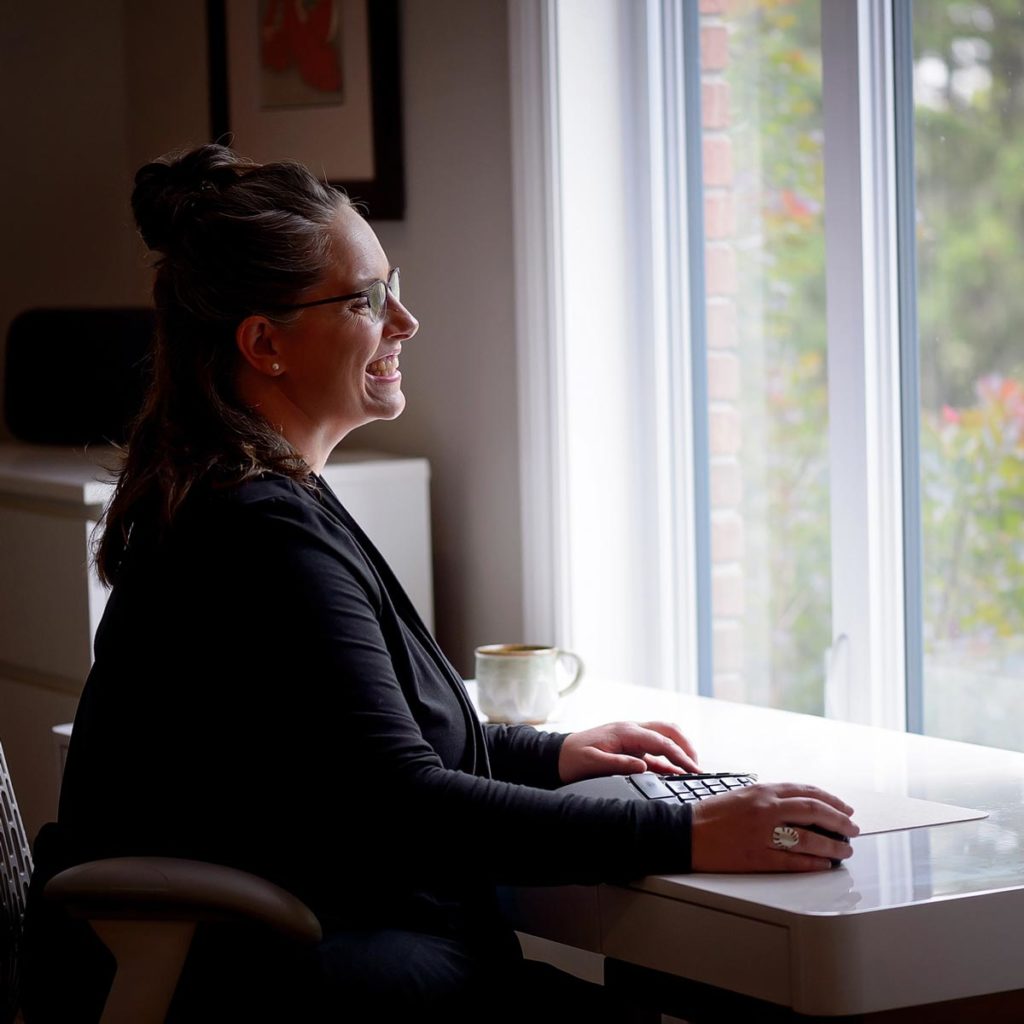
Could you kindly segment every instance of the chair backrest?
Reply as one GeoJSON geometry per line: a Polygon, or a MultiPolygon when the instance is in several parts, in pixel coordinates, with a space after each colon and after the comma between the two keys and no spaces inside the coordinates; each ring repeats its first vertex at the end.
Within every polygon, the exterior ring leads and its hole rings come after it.
{"type": "Polygon", "coordinates": [[[31,855],[3,752],[0,746],[0,1024],[7,1024],[14,1019],[18,1004],[19,988],[19,964],[25,908],[32,867],[31,855]]]}

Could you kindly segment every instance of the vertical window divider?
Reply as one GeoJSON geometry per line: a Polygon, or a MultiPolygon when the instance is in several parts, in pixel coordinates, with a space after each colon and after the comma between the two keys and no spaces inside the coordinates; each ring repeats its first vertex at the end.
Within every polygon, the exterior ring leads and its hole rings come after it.
{"type": "MultiPolygon", "coordinates": [[[[685,134],[684,192],[680,199],[680,220],[688,242],[685,255],[688,309],[680,312],[680,336],[689,338],[689,422],[691,430],[691,528],[689,532],[693,555],[693,590],[695,597],[695,623],[697,646],[697,689],[701,696],[713,696],[710,489],[710,461],[708,413],[704,247],[705,243],[703,183],[699,5],[695,0],[682,4],[681,16],[682,72],[681,92],[683,97],[682,123],[685,134]],[[683,314],[688,318],[688,332],[681,331],[683,314]]],[[[678,5],[667,5],[679,12],[678,5]]]]}
{"type": "Polygon", "coordinates": [[[687,50],[686,35],[697,27],[695,3],[680,4],[675,0],[647,0],[643,50],[637,62],[637,108],[643,121],[644,137],[637,140],[637,151],[646,154],[646,206],[635,227],[642,234],[649,267],[654,374],[652,395],[658,543],[662,556],[658,565],[658,636],[664,685],[683,692],[711,693],[710,570],[706,435],[706,406],[700,403],[705,389],[695,382],[700,356],[693,353],[703,340],[703,257],[700,245],[702,221],[698,205],[696,229],[692,204],[694,152],[700,190],[700,132],[693,145],[691,99],[694,80],[688,63],[698,51],[687,50]]]}
{"type": "Polygon", "coordinates": [[[922,547],[920,478],[920,383],[917,305],[913,66],[912,0],[893,0],[893,36],[899,296],[899,336],[902,425],[903,560],[904,566],[906,729],[920,734],[924,729],[922,547]]]}
{"type": "Polygon", "coordinates": [[[826,715],[898,729],[906,725],[902,475],[894,99],[891,3],[886,0],[859,0],[855,3],[822,3],[822,45],[825,133],[826,259],[830,441],[833,633],[830,679],[826,680],[826,715]]]}
{"type": "Polygon", "coordinates": [[[565,383],[562,296],[562,261],[557,84],[557,0],[517,0],[509,5],[509,44],[516,309],[523,574],[523,636],[550,639],[571,646],[566,513],[567,505],[564,405],[565,383]]]}
{"type": "Polygon", "coordinates": [[[640,31],[634,32],[630,77],[634,137],[631,146],[635,176],[632,225],[637,253],[636,271],[642,283],[636,295],[637,311],[647,310],[646,344],[652,372],[649,376],[649,401],[641,401],[638,410],[651,443],[641,446],[649,463],[650,503],[653,509],[654,543],[650,563],[654,582],[649,598],[651,638],[656,650],[655,686],[692,693],[696,674],[686,663],[688,654],[696,650],[696,641],[679,582],[688,575],[691,548],[679,541],[675,497],[689,475],[689,467],[677,467],[677,448],[674,422],[679,386],[675,371],[676,303],[680,289],[673,286],[679,272],[674,257],[679,233],[672,178],[676,163],[673,97],[666,84],[674,52],[663,34],[670,31],[661,0],[644,0],[640,31]]]}

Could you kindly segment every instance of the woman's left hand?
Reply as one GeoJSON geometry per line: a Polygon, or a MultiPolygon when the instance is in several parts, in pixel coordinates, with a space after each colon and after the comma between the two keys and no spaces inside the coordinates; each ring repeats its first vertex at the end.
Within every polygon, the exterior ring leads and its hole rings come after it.
{"type": "Polygon", "coordinates": [[[587,778],[617,774],[633,774],[651,770],[663,773],[699,771],[695,748],[674,724],[662,722],[633,723],[617,722],[568,735],[561,749],[558,767],[562,783],[569,783],[587,778]]]}

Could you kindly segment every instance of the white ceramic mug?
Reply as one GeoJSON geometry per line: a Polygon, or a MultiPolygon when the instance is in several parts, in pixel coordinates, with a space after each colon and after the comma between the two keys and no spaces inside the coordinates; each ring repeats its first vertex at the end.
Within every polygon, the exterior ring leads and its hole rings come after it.
{"type": "Polygon", "coordinates": [[[579,684],[584,671],[582,660],[574,653],[550,646],[517,644],[494,644],[476,648],[476,673],[479,707],[491,722],[539,724],[547,720],[560,698],[574,690],[579,684]],[[559,686],[559,675],[569,680],[559,686]]]}

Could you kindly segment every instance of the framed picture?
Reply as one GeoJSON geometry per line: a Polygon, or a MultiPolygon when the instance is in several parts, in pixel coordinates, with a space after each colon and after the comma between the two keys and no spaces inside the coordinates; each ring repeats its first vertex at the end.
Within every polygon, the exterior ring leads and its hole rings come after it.
{"type": "Polygon", "coordinates": [[[296,159],[322,178],[345,189],[352,199],[365,205],[370,219],[402,219],[405,205],[399,54],[398,0],[207,0],[211,94],[210,111],[212,136],[216,141],[229,137],[234,149],[260,162],[296,159]]]}

